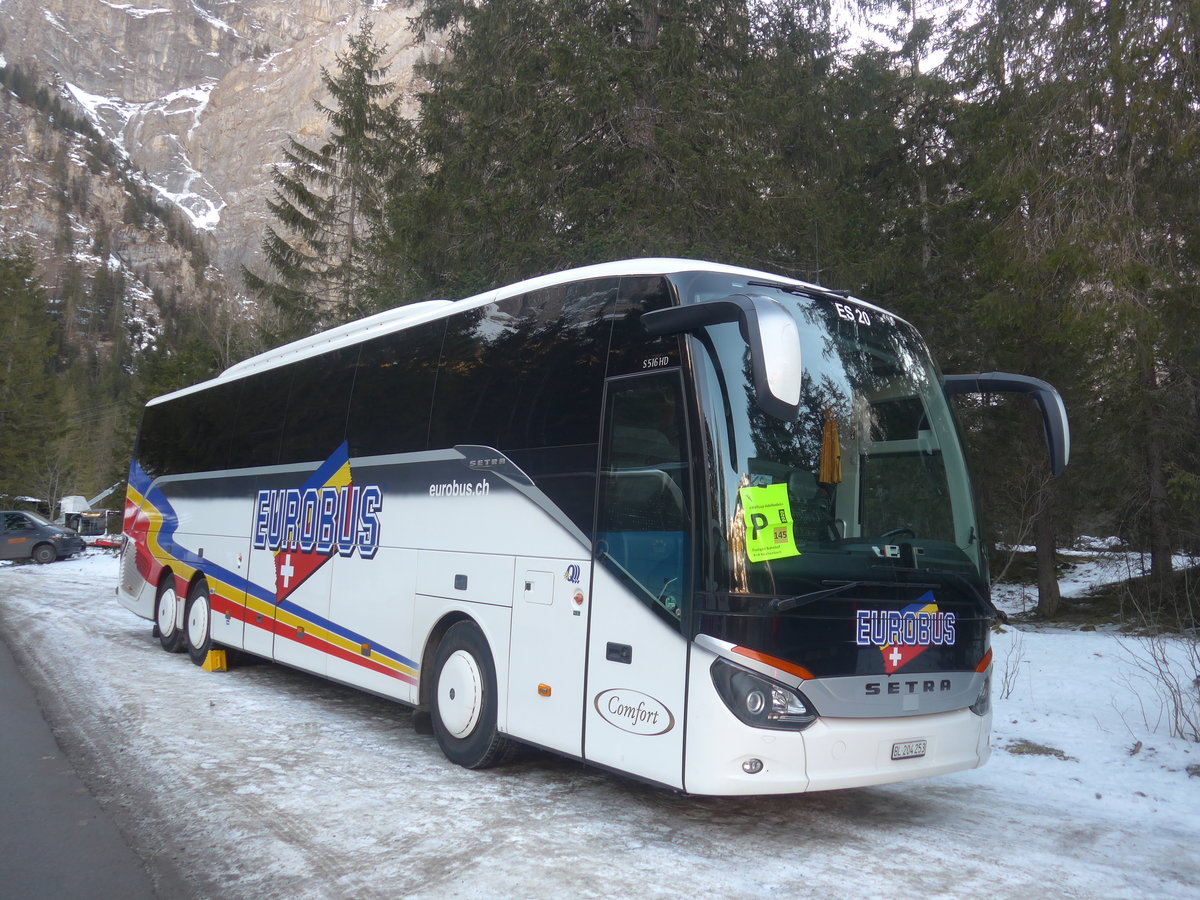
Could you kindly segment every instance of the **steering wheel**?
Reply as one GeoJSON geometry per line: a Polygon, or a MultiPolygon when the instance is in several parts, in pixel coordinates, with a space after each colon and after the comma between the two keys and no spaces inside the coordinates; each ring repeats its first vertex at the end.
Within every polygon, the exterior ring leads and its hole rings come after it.
{"type": "Polygon", "coordinates": [[[915,531],[909,527],[900,527],[886,532],[881,535],[882,538],[888,538],[902,536],[906,536],[915,538],[915,531]]]}

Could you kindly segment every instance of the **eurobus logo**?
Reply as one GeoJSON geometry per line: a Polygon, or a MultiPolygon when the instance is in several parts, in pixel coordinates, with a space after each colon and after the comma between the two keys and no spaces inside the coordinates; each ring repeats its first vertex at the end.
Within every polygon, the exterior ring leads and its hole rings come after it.
{"type": "Polygon", "coordinates": [[[373,559],[379,547],[381,528],[379,514],[383,507],[383,492],[378,484],[357,485],[352,482],[347,445],[343,443],[300,487],[264,489],[258,492],[254,507],[253,548],[274,552],[276,576],[276,602],[281,603],[336,553],[347,558],[356,552],[363,560],[373,559]]]}
{"type": "Polygon", "coordinates": [[[891,674],[934,645],[954,645],[956,637],[956,617],[954,613],[940,611],[931,592],[926,592],[917,602],[899,611],[887,610],[860,610],[856,613],[855,638],[857,646],[874,646],[879,648],[883,658],[885,673],[891,674]]]}
{"type": "Polygon", "coordinates": [[[298,551],[329,556],[336,550],[341,556],[350,556],[357,549],[361,558],[370,559],[376,554],[379,540],[379,513],[382,508],[382,489],[377,485],[360,486],[351,484],[339,487],[271,489],[259,491],[256,500],[254,547],[258,549],[298,551]]]}

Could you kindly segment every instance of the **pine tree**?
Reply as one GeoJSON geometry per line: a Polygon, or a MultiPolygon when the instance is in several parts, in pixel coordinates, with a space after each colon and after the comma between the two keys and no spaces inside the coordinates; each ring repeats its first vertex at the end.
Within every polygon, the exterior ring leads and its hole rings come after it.
{"type": "MultiPolygon", "coordinates": [[[[1006,0],[982,5],[980,22],[966,34],[956,61],[974,118],[972,159],[963,174],[977,203],[976,216],[989,227],[974,266],[980,298],[974,320],[995,334],[1016,335],[1028,370],[1066,386],[1076,422],[1094,437],[1089,482],[1106,485],[1103,494],[1091,494],[1092,516],[1102,515],[1149,552],[1156,581],[1166,583],[1178,528],[1197,514],[1173,507],[1168,471],[1187,475],[1198,471],[1193,435],[1199,373],[1194,325],[1200,221],[1194,189],[1200,114],[1194,103],[1200,84],[1196,39],[1200,31],[1200,3],[1159,0],[1081,4],[1065,0],[1006,0]]],[[[1038,506],[1042,541],[1052,541],[1062,507],[1048,487],[1038,506]]],[[[1052,560],[1039,551],[1044,613],[1053,614],[1052,560]]]]}
{"type": "Polygon", "coordinates": [[[385,80],[389,67],[380,65],[387,48],[373,40],[371,22],[364,19],[357,33],[349,38],[346,51],[337,55],[337,72],[322,68],[321,81],[331,101],[315,105],[332,127],[327,141],[315,150],[291,137],[283,150],[284,162],[273,167],[274,195],[268,205],[278,224],[267,228],[262,247],[273,277],[263,277],[244,269],[247,288],[272,305],[281,317],[281,337],[300,336],[351,318],[364,312],[364,245],[378,225],[381,189],[395,158],[391,151],[398,126],[393,84],[385,80]]]}
{"type": "Polygon", "coordinates": [[[48,313],[45,295],[38,282],[32,257],[25,252],[0,255],[0,493],[26,494],[33,490],[37,475],[44,462],[45,450],[55,422],[56,396],[53,378],[54,345],[53,338],[54,325],[48,313]]]}
{"type": "Polygon", "coordinates": [[[769,208],[781,191],[765,177],[765,146],[774,124],[758,115],[757,90],[765,86],[782,38],[770,44],[784,17],[802,4],[761,4],[724,0],[578,3],[574,0],[515,0],[501,5],[438,0],[427,3],[419,20],[427,29],[448,31],[448,56],[421,69],[429,84],[407,145],[412,156],[391,192],[386,242],[375,253],[395,289],[392,302],[431,294],[452,295],[555,268],[635,255],[693,255],[750,263],[777,255],[788,239],[775,230],[769,208]]]}

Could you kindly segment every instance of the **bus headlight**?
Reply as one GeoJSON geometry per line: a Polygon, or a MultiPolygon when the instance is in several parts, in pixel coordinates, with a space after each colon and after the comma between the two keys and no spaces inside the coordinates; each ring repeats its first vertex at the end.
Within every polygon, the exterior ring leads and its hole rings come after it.
{"type": "Polygon", "coordinates": [[[990,672],[985,676],[981,690],[975,702],[970,706],[970,710],[977,715],[982,716],[986,715],[990,710],[990,685],[991,673],[990,672]]]}
{"type": "Polygon", "coordinates": [[[734,664],[722,658],[717,658],[710,669],[716,690],[728,708],[742,722],[755,727],[775,729],[798,730],[806,728],[816,720],[817,714],[806,698],[797,691],[757,673],[734,664]]]}

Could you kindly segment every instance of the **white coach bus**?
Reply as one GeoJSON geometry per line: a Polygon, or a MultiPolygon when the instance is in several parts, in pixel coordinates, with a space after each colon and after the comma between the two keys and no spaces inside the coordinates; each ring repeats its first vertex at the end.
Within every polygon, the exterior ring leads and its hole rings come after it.
{"type": "Polygon", "coordinates": [[[878,307],[789,278],[704,262],[652,259],[610,263],[542,277],[455,302],[429,301],[385,312],[245,360],[209,381],[153,400],[146,407],[129,481],[118,597],[150,621],[163,647],[202,663],[213,646],[233,647],[415,706],[450,760],[473,769],[500,761],[515,740],[678,790],[709,795],[786,793],[894,782],[979,766],[989,755],[992,604],[967,462],[946,395],[958,392],[1026,391],[1040,403],[1055,472],[1066,464],[1069,440],[1063,403],[1046,383],[1008,374],[941,377],[914,328],[878,307]]]}

